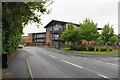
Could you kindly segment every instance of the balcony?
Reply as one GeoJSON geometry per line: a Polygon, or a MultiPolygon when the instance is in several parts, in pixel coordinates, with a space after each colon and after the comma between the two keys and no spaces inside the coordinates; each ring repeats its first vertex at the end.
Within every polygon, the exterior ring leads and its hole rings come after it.
{"type": "Polygon", "coordinates": [[[50,33],[53,34],[58,34],[63,32],[63,30],[59,31],[60,30],[51,30],[50,33]]]}
{"type": "Polygon", "coordinates": [[[34,36],[33,38],[41,38],[39,39],[44,38],[46,38],[46,36],[36,36],[38,37],[34,36]]]}
{"type": "MultiPolygon", "coordinates": [[[[53,37],[52,40],[54,41],[58,41],[59,39],[59,37],[53,37]]],[[[60,37],[60,42],[62,40],[60,37]]]]}

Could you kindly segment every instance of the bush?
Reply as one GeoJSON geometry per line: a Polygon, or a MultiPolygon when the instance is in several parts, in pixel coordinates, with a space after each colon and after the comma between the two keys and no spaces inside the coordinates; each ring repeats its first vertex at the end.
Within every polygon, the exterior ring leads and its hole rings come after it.
{"type": "Polygon", "coordinates": [[[75,50],[80,51],[85,51],[86,49],[86,48],[81,46],[77,46],[75,50]]]}
{"type": "Polygon", "coordinates": [[[112,49],[111,47],[109,51],[112,51],[112,49]]]}
{"type": "Polygon", "coordinates": [[[100,51],[107,51],[107,49],[105,48],[101,48],[100,51]]]}
{"type": "Polygon", "coordinates": [[[76,46],[72,46],[74,45],[70,46],[71,51],[72,50],[75,50],[76,48],[76,46]]]}
{"type": "Polygon", "coordinates": [[[88,47],[88,51],[94,51],[94,47],[88,47]]]}
{"type": "Polygon", "coordinates": [[[99,51],[99,48],[96,48],[96,51],[99,51]]]}
{"type": "Polygon", "coordinates": [[[70,48],[65,48],[66,50],[70,50],[70,48]]]}

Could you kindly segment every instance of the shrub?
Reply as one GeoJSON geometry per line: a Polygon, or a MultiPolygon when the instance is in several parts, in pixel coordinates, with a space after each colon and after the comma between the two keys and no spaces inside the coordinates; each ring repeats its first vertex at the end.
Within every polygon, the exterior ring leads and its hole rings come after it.
{"type": "Polygon", "coordinates": [[[66,50],[70,50],[70,48],[65,48],[66,50]]]}
{"type": "Polygon", "coordinates": [[[107,51],[107,49],[105,48],[101,48],[100,51],[107,51]]]}
{"type": "Polygon", "coordinates": [[[85,51],[87,49],[85,47],[81,46],[77,46],[75,50],[80,51],[85,51]]]}
{"type": "Polygon", "coordinates": [[[109,51],[112,51],[112,48],[110,48],[109,51]]]}
{"type": "Polygon", "coordinates": [[[72,50],[75,50],[76,48],[76,46],[72,46],[74,45],[70,46],[71,51],[72,50]]]}
{"type": "Polygon", "coordinates": [[[96,48],[96,51],[99,51],[99,48],[96,48]]]}
{"type": "Polygon", "coordinates": [[[94,51],[94,47],[88,47],[89,52],[90,51],[94,51]]]}

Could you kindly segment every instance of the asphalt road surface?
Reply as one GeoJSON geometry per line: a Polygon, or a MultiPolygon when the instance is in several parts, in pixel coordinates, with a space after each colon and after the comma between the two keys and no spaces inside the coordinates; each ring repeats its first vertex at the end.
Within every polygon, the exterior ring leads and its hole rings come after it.
{"type": "Polygon", "coordinates": [[[29,62],[31,67],[32,73],[33,71],[34,78],[102,78],[106,80],[109,79],[107,80],[114,78],[118,78],[118,58],[116,57],[106,57],[108,58],[102,57],[103,58],[97,57],[82,57],[67,55],[58,53],[58,52],[51,51],[46,49],[47,48],[33,47],[25,47],[24,49],[27,53],[29,58],[29,62]]]}

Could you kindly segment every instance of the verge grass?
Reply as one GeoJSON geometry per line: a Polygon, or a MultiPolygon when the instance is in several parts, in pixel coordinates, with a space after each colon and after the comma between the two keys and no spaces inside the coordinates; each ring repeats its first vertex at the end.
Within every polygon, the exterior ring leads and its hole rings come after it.
{"type": "Polygon", "coordinates": [[[70,48],[61,48],[61,50],[63,50],[73,52],[79,53],[90,54],[97,54],[95,55],[100,54],[102,55],[103,54],[120,54],[120,52],[109,51],[103,52],[99,51],[101,52],[97,51],[80,51],[70,50],[70,48]]]}

